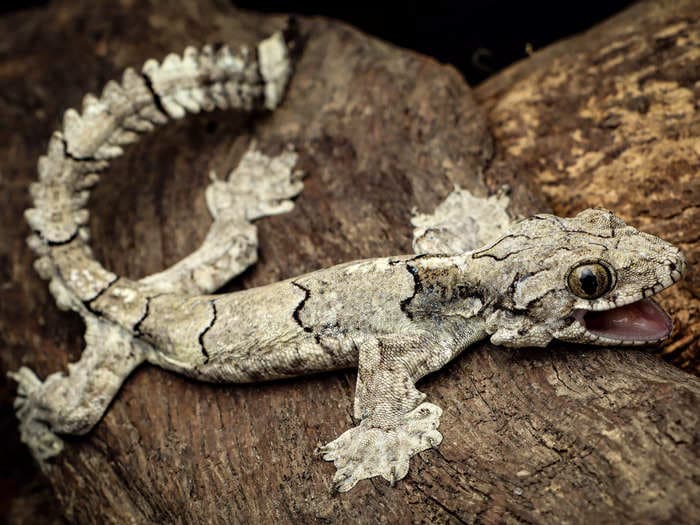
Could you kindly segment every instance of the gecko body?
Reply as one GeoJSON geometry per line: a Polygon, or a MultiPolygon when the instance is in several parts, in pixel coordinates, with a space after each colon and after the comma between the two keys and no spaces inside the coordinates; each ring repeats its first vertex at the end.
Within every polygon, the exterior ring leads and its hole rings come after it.
{"type": "Polygon", "coordinates": [[[202,247],[172,267],[138,281],[120,277],[102,267],[87,245],[87,190],[123,146],[170,119],[201,110],[273,108],[279,103],[291,70],[284,36],[277,34],[236,56],[227,48],[194,50],[147,63],[140,74],[128,69],[120,83],[109,83],[100,97],[86,96],[82,114],[67,110],[63,130],[52,137],[47,155],[39,160],[40,181],[31,188],[35,206],[26,215],[34,234],[28,242],[39,256],[35,267],[48,281],[59,306],[79,313],[86,322],[86,346],[80,361],[42,381],[26,366],[12,375],[19,383],[16,405],[23,439],[41,462],[59,453],[64,445],[57,434],[86,434],[98,421],[132,369],[146,362],[205,381],[242,383],[277,379],[346,368],[358,368],[354,415],[360,423],[320,449],[323,458],[336,464],[334,487],[344,492],[361,480],[379,475],[393,482],[407,475],[410,456],[440,444],[439,420],[442,412],[414,384],[481,339],[512,347],[546,346],[552,340],[598,344],[646,344],[661,341],[671,333],[671,319],[648,297],[678,281],[686,269],[682,253],[670,243],[632,228],[606,210],[587,210],[569,219],[543,214],[494,228],[477,239],[463,228],[473,202],[458,189],[440,207],[447,215],[416,218],[415,254],[354,261],[257,288],[217,296],[212,292],[256,261],[257,240],[254,219],[291,210],[302,185],[292,149],[272,158],[251,148],[227,180],[214,180],[206,191],[207,204],[214,220],[202,247]]]}

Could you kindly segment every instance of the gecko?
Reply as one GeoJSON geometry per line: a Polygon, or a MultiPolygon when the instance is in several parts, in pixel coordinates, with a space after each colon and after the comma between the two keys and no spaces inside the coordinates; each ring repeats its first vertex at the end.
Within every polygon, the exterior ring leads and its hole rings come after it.
{"type": "Polygon", "coordinates": [[[47,153],[38,160],[39,181],[29,188],[34,204],[25,214],[32,231],[27,243],[37,255],[35,269],[48,283],[59,308],[78,312],[86,322],[85,347],[78,361],[42,380],[27,366],[9,374],[18,384],[16,407],[21,437],[41,464],[63,450],[62,434],[84,435],[98,423],[130,372],[145,362],[204,381],[238,383],[259,382],[349,368],[358,369],[353,414],[358,424],[317,450],[323,459],[335,463],[334,490],[347,492],[360,480],[381,476],[393,483],[407,476],[411,456],[439,445],[443,434],[438,430],[442,409],[428,400],[415,384],[482,339],[507,347],[542,347],[554,340],[599,345],[640,345],[660,342],[672,333],[672,320],[650,297],[682,278],[687,264],[680,249],[657,237],[638,231],[605,209],[588,209],[569,219],[543,213],[511,222],[498,195],[490,199],[481,235],[473,235],[474,198],[458,187],[432,214],[414,217],[414,253],[348,262],[268,285],[226,294],[213,293],[257,259],[257,218],[291,211],[303,185],[293,148],[271,157],[252,146],[226,180],[214,179],[204,193],[213,222],[200,248],[168,269],[136,281],[116,275],[98,263],[89,246],[87,203],[90,189],[125,146],[170,120],[213,109],[274,110],[281,102],[292,71],[288,40],[280,31],[253,47],[234,52],[227,46],[188,47],[182,55],[170,54],[161,62],[148,60],[140,72],[127,68],[120,81],[107,82],[100,96],[85,95],[81,111],[66,110],[62,128],[50,137],[47,153]]]}

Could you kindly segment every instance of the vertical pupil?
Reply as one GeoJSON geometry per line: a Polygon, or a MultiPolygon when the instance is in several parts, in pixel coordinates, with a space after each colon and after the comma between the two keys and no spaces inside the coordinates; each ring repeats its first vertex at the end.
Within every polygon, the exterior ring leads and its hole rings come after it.
{"type": "Polygon", "coordinates": [[[582,290],[588,295],[595,295],[598,290],[598,280],[596,276],[590,268],[585,268],[580,271],[579,279],[581,286],[582,290]]]}

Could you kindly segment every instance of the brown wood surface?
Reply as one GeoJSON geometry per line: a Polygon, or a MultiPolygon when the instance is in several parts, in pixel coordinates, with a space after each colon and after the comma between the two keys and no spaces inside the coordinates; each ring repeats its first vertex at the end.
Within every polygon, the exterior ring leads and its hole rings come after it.
{"type": "MultiPolygon", "coordinates": [[[[313,455],[313,449],[351,426],[354,372],[249,386],[211,386],[145,366],[132,375],[98,427],[86,437],[70,439],[66,452],[52,463],[46,475],[56,495],[56,512],[77,523],[405,522],[530,523],[656,522],[695,523],[700,517],[700,460],[698,456],[699,380],[646,351],[553,346],[545,350],[506,350],[483,344],[424,381],[421,388],[443,410],[441,447],[414,457],[408,477],[393,488],[381,480],[363,481],[347,495],[330,494],[333,467],[313,455]]],[[[304,43],[286,101],[275,114],[256,119],[224,113],[197,116],[166,127],[132,147],[103,178],[91,201],[93,247],[108,269],[135,278],[164,268],[197,247],[209,224],[202,193],[210,170],[223,174],[232,167],[253,138],[267,153],[295,143],[308,176],[294,212],[260,222],[260,264],[227,287],[231,290],[258,285],[350,259],[409,252],[411,208],[429,211],[457,184],[481,194],[507,183],[513,188],[513,214],[547,209],[538,187],[542,181],[555,209],[568,211],[591,203],[574,178],[576,200],[565,200],[566,170],[539,169],[541,161],[568,165],[579,150],[608,152],[619,127],[596,127],[595,144],[581,146],[570,135],[588,137],[592,121],[574,118],[582,109],[606,107],[611,73],[591,58],[624,33],[654,42],[658,32],[686,20],[689,37],[697,42],[698,2],[643,3],[580,39],[560,44],[558,54],[545,50],[479,88],[480,107],[457,72],[430,59],[382,43],[340,23],[319,19],[300,20],[304,43]],[[588,90],[567,104],[565,86],[553,87],[533,112],[512,116],[523,81],[532,83],[528,93],[558,76],[557,60],[566,62],[568,90],[587,82],[588,90]],[[548,115],[550,128],[569,126],[551,137],[527,116],[548,115]]],[[[284,23],[283,18],[238,11],[213,0],[153,4],[126,0],[119,3],[66,2],[0,19],[0,195],[0,364],[5,371],[27,363],[44,375],[63,368],[80,354],[83,326],[75,314],[58,312],[44,282],[33,272],[21,213],[28,205],[27,185],[36,177],[35,164],[63,111],[130,65],[202,42],[252,43],[284,23]]],[[[697,225],[687,221],[688,236],[675,238],[652,209],[629,208],[619,204],[631,221],[697,250],[697,225]]],[[[648,157],[630,142],[615,144],[618,158],[628,150],[647,171],[646,162],[670,163],[685,150],[671,146],[648,157]]],[[[657,198],[694,198],[661,181],[640,191],[628,184],[627,199],[642,191],[657,198]]],[[[47,514],[47,508],[26,510],[28,496],[15,503],[14,522],[30,523],[47,514]]],[[[694,66],[677,70],[685,80],[676,84],[697,93],[697,57],[694,66]]],[[[664,73],[667,46],[653,47],[644,55],[664,73]]],[[[11,384],[2,385],[3,428],[10,428],[11,384]]],[[[19,469],[26,455],[10,432],[6,447],[19,469]]],[[[661,130],[639,117],[634,128],[658,141],[661,130]]],[[[680,321],[692,322],[670,295],[664,298],[680,321]]],[[[697,107],[677,136],[691,138],[697,107]]],[[[698,274],[692,269],[681,294],[692,293],[698,274]]]]}

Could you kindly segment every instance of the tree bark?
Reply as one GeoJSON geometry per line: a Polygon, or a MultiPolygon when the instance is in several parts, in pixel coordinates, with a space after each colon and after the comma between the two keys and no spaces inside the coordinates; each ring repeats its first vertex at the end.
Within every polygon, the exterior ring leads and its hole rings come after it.
{"type": "MultiPolygon", "coordinates": [[[[363,481],[348,494],[330,494],[333,466],[312,455],[314,448],[352,426],[353,371],[254,385],[212,386],[146,366],[134,372],[94,432],[74,439],[46,471],[63,515],[79,523],[420,522],[697,522],[700,517],[698,414],[700,380],[644,351],[554,346],[544,350],[509,350],[481,344],[420,384],[428,399],[444,408],[441,446],[413,458],[408,477],[392,488],[382,480],[363,481]]],[[[589,179],[577,177],[596,150],[623,160],[626,153],[649,174],[659,162],[690,174],[690,192],[660,182],[599,203],[619,207],[633,222],[683,245],[694,258],[700,251],[693,206],[664,222],[654,206],[640,207],[636,192],[656,203],[673,197],[697,205],[697,178],[687,149],[673,147],[670,125],[624,113],[617,128],[600,116],[611,103],[616,110],[634,102],[611,100],[611,74],[632,75],[639,47],[614,43],[635,36],[648,44],[667,38],[698,43],[698,2],[642,3],[591,32],[537,54],[478,88],[483,111],[455,69],[378,41],[340,23],[317,18],[300,19],[303,45],[285,102],[274,114],[253,118],[226,113],[200,115],[170,125],[133,146],[107,173],[91,198],[93,248],[106,267],[124,276],[141,277],[175,262],[198,246],[210,224],[202,193],[211,169],[222,175],[231,169],[252,139],[268,154],[294,143],[308,176],[294,211],[259,222],[260,262],[225,289],[229,291],[259,285],[352,259],[410,252],[412,208],[428,212],[458,184],[481,196],[507,183],[512,189],[512,216],[548,209],[540,184],[558,212],[590,205],[603,190],[579,191],[589,179]],[[668,141],[653,154],[616,134],[629,124],[649,141],[668,141]],[[570,174],[574,198],[565,196],[570,174]]],[[[0,253],[0,343],[4,370],[28,364],[45,376],[79,357],[83,328],[77,315],[58,311],[44,284],[34,272],[21,213],[29,205],[26,187],[36,177],[35,164],[65,110],[129,66],[204,42],[253,43],[283,25],[284,18],[240,11],[213,0],[151,4],[67,2],[6,17],[0,27],[6,37],[0,45],[0,150],[3,160],[0,253]]],[[[697,112],[687,110],[687,90],[697,95],[697,56],[656,44],[642,54],[672,88],[658,88],[644,115],[655,114],[656,104],[673,106],[678,142],[698,133],[697,112]]],[[[694,297],[687,315],[697,312],[697,273],[691,274],[683,291],[667,296],[677,318],[684,320],[679,298],[694,297]]],[[[594,172],[596,183],[612,190],[613,182],[594,172]]],[[[673,344],[692,333],[685,327],[673,344]]],[[[10,395],[2,395],[6,415],[10,395]]]]}

